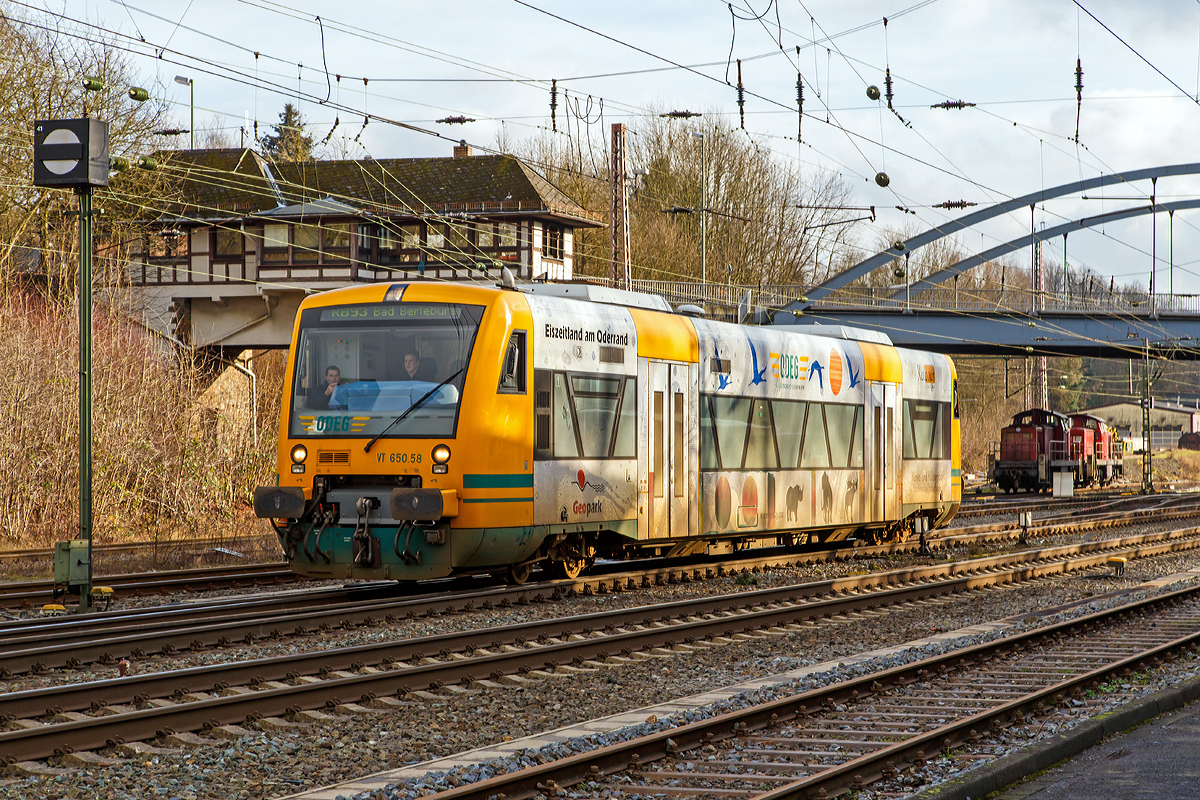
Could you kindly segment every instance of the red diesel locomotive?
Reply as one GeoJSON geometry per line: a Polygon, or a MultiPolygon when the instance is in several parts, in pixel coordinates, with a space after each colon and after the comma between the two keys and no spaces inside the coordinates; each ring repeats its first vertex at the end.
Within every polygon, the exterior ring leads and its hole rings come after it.
{"type": "Polygon", "coordinates": [[[1123,445],[1113,429],[1097,417],[1085,414],[1064,415],[1041,409],[1030,409],[1014,416],[1010,425],[1003,428],[999,442],[992,442],[989,471],[989,479],[1005,492],[1020,490],[1038,492],[1047,491],[1052,487],[1054,472],[1072,473],[1074,485],[1108,484],[1122,473],[1123,445]]]}
{"type": "Polygon", "coordinates": [[[1066,454],[1070,424],[1068,418],[1060,414],[1042,409],[1031,409],[1015,415],[1010,425],[1002,429],[998,449],[994,441],[990,461],[989,478],[1001,489],[1007,492],[1023,489],[1029,491],[1046,491],[1052,484],[1052,454],[1066,454]]]}

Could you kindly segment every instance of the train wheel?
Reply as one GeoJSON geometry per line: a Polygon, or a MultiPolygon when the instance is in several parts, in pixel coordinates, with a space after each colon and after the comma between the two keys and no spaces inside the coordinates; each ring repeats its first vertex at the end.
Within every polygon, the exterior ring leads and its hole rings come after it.
{"type": "Polygon", "coordinates": [[[532,569],[531,564],[524,564],[512,565],[506,570],[505,579],[509,584],[516,585],[522,585],[526,583],[530,576],[532,569]]]}
{"type": "Polygon", "coordinates": [[[555,576],[568,579],[575,579],[582,573],[587,564],[586,559],[580,558],[568,557],[567,559],[554,563],[553,570],[555,576]]]}

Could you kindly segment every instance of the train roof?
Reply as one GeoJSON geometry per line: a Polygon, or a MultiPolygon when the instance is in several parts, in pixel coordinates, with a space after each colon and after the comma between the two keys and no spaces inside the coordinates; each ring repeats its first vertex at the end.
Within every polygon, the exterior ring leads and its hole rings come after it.
{"type": "Polygon", "coordinates": [[[824,325],[815,323],[810,325],[788,325],[787,329],[801,333],[857,341],[862,341],[891,346],[892,342],[886,333],[842,325],[824,325]]]}
{"type": "Polygon", "coordinates": [[[567,298],[597,303],[645,309],[673,313],[673,309],[665,299],[658,295],[586,284],[533,283],[516,285],[517,290],[527,294],[567,298]]]}
{"type": "Polygon", "coordinates": [[[1028,409],[1015,414],[1012,419],[1011,425],[1032,424],[1066,424],[1070,421],[1065,415],[1055,412],[1038,408],[1040,409],[1028,409]],[[1032,422],[1022,423],[1020,420],[1030,414],[1034,415],[1036,422],[1032,422]]]}

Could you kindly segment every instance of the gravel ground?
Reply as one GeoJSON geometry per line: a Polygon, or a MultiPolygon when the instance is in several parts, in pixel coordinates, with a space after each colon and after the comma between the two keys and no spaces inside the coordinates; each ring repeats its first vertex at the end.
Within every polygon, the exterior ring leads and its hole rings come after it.
{"type": "MultiPolygon", "coordinates": [[[[1101,572],[1068,576],[928,607],[924,615],[893,614],[851,623],[825,623],[813,631],[737,643],[663,661],[655,660],[524,686],[416,703],[381,715],[344,717],[297,729],[275,731],[169,755],[143,757],[114,766],[80,769],[54,777],[17,778],[0,784],[0,795],[18,798],[271,798],[392,768],[716,688],[751,678],[783,671],[990,620],[1025,614],[1200,566],[1200,554],[1185,553],[1130,565],[1124,578],[1114,579],[1101,572]]],[[[137,670],[154,671],[427,634],[677,600],[692,596],[745,591],[755,588],[729,578],[507,609],[417,620],[366,630],[329,634],[174,658],[148,658],[134,665],[137,670]]],[[[759,586],[788,584],[929,562],[907,558],[849,561],[796,569],[776,570],[752,576],[759,586]]],[[[0,685],[0,692],[116,675],[108,668],[25,678],[0,685]]],[[[1099,534],[1126,535],[1155,528],[1143,525],[1099,534]]]]}

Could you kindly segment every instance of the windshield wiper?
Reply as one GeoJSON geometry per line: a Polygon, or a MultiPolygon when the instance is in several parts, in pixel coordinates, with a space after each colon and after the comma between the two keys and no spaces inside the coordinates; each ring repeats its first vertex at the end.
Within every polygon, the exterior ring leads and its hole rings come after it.
{"type": "Polygon", "coordinates": [[[396,418],[384,429],[367,443],[364,448],[365,453],[369,452],[374,443],[380,439],[389,430],[404,419],[428,399],[464,371],[465,366],[444,380],[414,403],[402,414],[396,418]]]}

